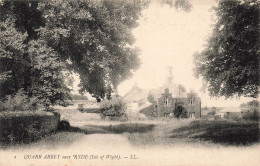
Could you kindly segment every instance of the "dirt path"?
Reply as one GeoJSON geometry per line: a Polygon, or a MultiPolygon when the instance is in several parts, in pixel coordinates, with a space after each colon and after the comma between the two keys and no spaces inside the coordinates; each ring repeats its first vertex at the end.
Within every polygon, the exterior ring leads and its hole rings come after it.
{"type": "MultiPolygon", "coordinates": [[[[118,134],[112,133],[121,128],[109,128],[109,125],[105,128],[101,126],[102,130],[111,132],[106,134],[102,133],[85,134],[84,132],[60,132],[48,136],[41,140],[28,145],[18,146],[14,146],[7,150],[0,152],[0,166],[27,165],[32,166],[64,166],[87,165],[146,165],[150,166],[167,165],[202,166],[202,165],[211,166],[242,166],[246,165],[255,166],[260,166],[260,144],[247,147],[227,146],[198,143],[169,142],[160,140],[166,138],[164,134],[163,130],[172,130],[172,126],[178,127],[179,123],[172,122],[161,125],[156,125],[153,129],[143,133],[122,133],[118,134]],[[59,159],[30,159],[27,157],[35,155],[56,155],[56,158],[59,154],[59,159]],[[140,142],[147,143],[145,140],[151,142],[145,146],[141,146],[140,142]],[[70,159],[61,158],[65,156],[70,156],[70,159]],[[137,140],[142,137],[146,137],[147,139],[137,140]],[[136,140],[131,140],[130,136],[134,137],[136,140]],[[138,142],[139,141],[139,146],[132,141],[138,142]],[[75,155],[76,155],[80,155],[76,160],[75,155]],[[162,142],[166,143],[162,146],[162,142]]],[[[189,123],[189,121],[181,123],[189,123]]]]}

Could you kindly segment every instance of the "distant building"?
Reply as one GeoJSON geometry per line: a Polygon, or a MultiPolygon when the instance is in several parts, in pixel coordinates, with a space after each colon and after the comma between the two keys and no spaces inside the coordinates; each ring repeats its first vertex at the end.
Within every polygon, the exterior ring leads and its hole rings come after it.
{"type": "Polygon", "coordinates": [[[165,92],[161,94],[161,97],[156,101],[154,101],[153,105],[143,109],[139,111],[147,116],[160,117],[174,117],[174,111],[176,110],[177,106],[181,106],[183,109],[187,111],[189,119],[190,118],[200,118],[201,116],[201,100],[197,95],[196,93],[189,93],[188,92],[187,97],[177,98],[172,97],[172,95],[173,94],[169,93],[169,89],[165,89],[165,92]]]}
{"type": "Polygon", "coordinates": [[[172,72],[170,70],[170,76],[166,80],[165,84],[161,87],[157,89],[153,89],[149,91],[141,89],[135,85],[124,97],[128,107],[128,110],[144,114],[149,117],[174,117],[174,112],[178,106],[182,108],[188,112],[188,117],[193,118],[201,118],[201,100],[196,93],[187,93],[178,89],[177,85],[173,84],[172,72]],[[154,101],[148,101],[148,96],[151,95],[154,101]]]}
{"type": "Polygon", "coordinates": [[[220,115],[222,117],[220,118],[232,119],[236,118],[240,118],[242,117],[242,113],[240,108],[238,107],[224,107],[223,109],[219,111],[216,115],[220,115]]]}
{"type": "Polygon", "coordinates": [[[171,93],[169,93],[169,89],[165,89],[165,91],[162,95],[158,100],[157,106],[158,112],[158,116],[161,117],[165,116],[163,117],[173,116],[173,113],[177,106],[181,106],[182,107],[187,111],[188,115],[188,117],[193,118],[200,118],[201,116],[201,99],[194,93],[189,93],[188,92],[187,97],[177,98],[173,98],[171,93]]]}
{"type": "Polygon", "coordinates": [[[139,112],[140,110],[149,106],[153,104],[147,100],[147,97],[149,92],[148,90],[144,90],[140,88],[136,85],[123,97],[124,102],[127,104],[127,109],[126,113],[128,116],[129,117],[135,117],[142,116],[139,112]]]}

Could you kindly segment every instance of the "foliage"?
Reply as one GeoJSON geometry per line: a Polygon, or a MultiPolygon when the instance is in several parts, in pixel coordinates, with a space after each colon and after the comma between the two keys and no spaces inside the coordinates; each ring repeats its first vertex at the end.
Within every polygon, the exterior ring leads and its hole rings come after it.
{"type": "Polygon", "coordinates": [[[217,108],[215,107],[211,107],[208,113],[208,115],[215,115],[217,111],[217,108]]]}
{"type": "Polygon", "coordinates": [[[37,97],[43,103],[45,107],[49,108],[49,105],[58,104],[62,103],[68,94],[69,89],[68,89],[63,81],[65,76],[62,71],[64,70],[62,62],[59,62],[55,51],[47,46],[45,42],[41,40],[33,40],[27,41],[30,36],[26,33],[22,33],[16,30],[14,21],[10,19],[6,19],[5,21],[0,22],[0,28],[1,32],[0,35],[1,39],[0,46],[0,70],[1,74],[0,81],[1,93],[0,98],[4,98],[8,95],[13,95],[17,93],[20,89],[24,89],[29,97],[37,97]]]}
{"type": "Polygon", "coordinates": [[[186,92],[186,89],[183,85],[179,84],[178,87],[179,91],[184,92],[186,92]]]}
{"type": "Polygon", "coordinates": [[[248,103],[242,104],[240,106],[242,113],[242,119],[247,120],[255,121],[259,121],[260,119],[259,101],[255,100],[249,102],[248,103]]]}
{"type": "Polygon", "coordinates": [[[138,25],[137,20],[141,14],[141,10],[146,4],[138,0],[124,1],[123,0],[117,1],[105,0],[107,1],[88,1],[82,0],[60,1],[53,0],[40,4],[39,8],[46,19],[46,27],[39,29],[40,37],[47,41],[49,46],[55,49],[61,57],[62,61],[70,61],[67,65],[68,68],[79,74],[80,78],[80,92],[84,92],[87,91],[99,100],[106,98],[110,98],[112,91],[116,89],[118,84],[130,76],[135,69],[139,66],[138,49],[132,47],[134,40],[131,30],[138,25]]]}
{"type": "Polygon", "coordinates": [[[21,88],[16,94],[12,96],[10,95],[6,96],[6,99],[2,101],[0,101],[0,111],[36,111],[41,105],[38,98],[34,97],[29,97],[21,88]]]}
{"type": "Polygon", "coordinates": [[[145,7],[147,3],[140,0],[122,1],[124,0],[116,1],[107,0],[103,1],[79,0],[62,1],[58,0],[46,1],[2,1],[0,7],[0,36],[2,41],[0,47],[1,71],[0,85],[1,83],[1,98],[16,93],[21,87],[27,92],[29,96],[36,96],[40,99],[44,100],[46,106],[57,104],[61,104],[68,96],[69,89],[65,85],[66,71],[73,71],[80,75],[81,83],[80,82],[81,92],[87,91],[98,99],[109,98],[111,93],[121,81],[129,77],[134,69],[139,66],[138,50],[132,47],[134,40],[131,30],[138,25],[137,20],[141,14],[141,10],[145,7]]]}
{"type": "MultiPolygon", "coordinates": [[[[131,0],[127,1],[121,0],[116,1],[110,0],[99,1],[85,0],[58,0],[42,1],[38,0],[32,1],[15,1],[3,0],[0,4],[0,75],[0,81],[1,93],[0,98],[4,98],[7,95],[12,95],[22,88],[26,91],[29,96],[34,96],[41,100],[47,108],[51,105],[60,104],[64,104],[64,100],[69,99],[69,90],[66,85],[66,78],[69,78],[70,72],[74,72],[80,75],[80,93],[87,91],[91,94],[99,101],[105,98],[111,99],[111,94],[117,87],[120,82],[128,78],[132,75],[133,71],[137,69],[140,63],[138,56],[139,50],[133,47],[134,39],[131,30],[138,25],[137,21],[141,14],[143,8],[147,7],[150,2],[141,0],[131,0]]],[[[179,8],[188,9],[189,5],[186,0],[175,0],[174,7],[179,8]]]]}
{"type": "Polygon", "coordinates": [[[101,106],[101,110],[103,115],[108,116],[120,116],[125,115],[126,107],[126,103],[124,103],[124,102],[121,98],[117,97],[115,97],[110,100],[106,100],[102,101],[101,106]]]}
{"type": "Polygon", "coordinates": [[[259,80],[259,61],[258,57],[260,56],[259,47],[259,5],[259,1],[255,0],[242,1],[236,0],[232,1],[229,0],[219,1],[218,7],[214,8],[217,19],[211,36],[208,40],[208,43],[203,51],[195,54],[194,62],[196,67],[196,77],[202,76],[206,82],[211,96],[221,97],[222,96],[228,97],[237,96],[245,96],[256,97],[258,96],[259,80]]]}
{"type": "Polygon", "coordinates": [[[0,112],[0,124],[1,128],[0,133],[1,137],[0,138],[0,145],[7,145],[21,143],[29,143],[33,141],[35,141],[49,133],[55,131],[57,127],[58,123],[60,119],[60,114],[41,111],[31,112],[32,111],[12,112],[8,111],[10,112],[0,112]]]}
{"type": "Polygon", "coordinates": [[[150,92],[147,97],[147,99],[150,103],[154,103],[155,101],[154,97],[150,92]]]}
{"type": "Polygon", "coordinates": [[[192,4],[187,0],[174,0],[176,1],[172,0],[161,0],[162,5],[163,4],[167,4],[171,7],[173,6],[177,9],[181,11],[182,10],[186,12],[190,12],[192,9],[192,4]]]}
{"type": "Polygon", "coordinates": [[[70,95],[73,101],[74,100],[88,100],[87,96],[74,94],[70,94],[70,95]]]}
{"type": "Polygon", "coordinates": [[[13,21],[10,19],[8,19],[3,22],[0,22],[0,39],[1,37],[0,46],[0,69],[1,73],[0,78],[0,92],[1,90],[0,96],[1,98],[5,97],[5,95],[11,94],[17,91],[23,86],[19,85],[21,86],[16,85],[20,82],[26,83],[26,74],[24,74],[28,69],[29,68],[27,64],[25,59],[23,58],[23,54],[25,50],[25,46],[23,42],[26,38],[28,35],[25,33],[21,33],[16,30],[13,21]]]}
{"type": "Polygon", "coordinates": [[[177,103],[173,113],[174,113],[175,117],[178,118],[188,118],[188,113],[186,109],[184,108],[182,103],[177,103]]]}
{"type": "Polygon", "coordinates": [[[139,112],[143,114],[147,117],[150,118],[154,117],[158,117],[158,112],[156,107],[157,106],[153,104],[140,110],[139,112]]]}
{"type": "Polygon", "coordinates": [[[181,97],[183,93],[187,92],[186,91],[186,89],[183,85],[179,84],[177,88],[178,88],[178,95],[181,97]]]}

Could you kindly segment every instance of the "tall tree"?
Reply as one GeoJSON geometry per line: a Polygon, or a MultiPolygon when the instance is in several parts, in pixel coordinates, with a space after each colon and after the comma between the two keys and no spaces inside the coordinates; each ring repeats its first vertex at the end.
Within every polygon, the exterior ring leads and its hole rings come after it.
{"type": "Polygon", "coordinates": [[[259,23],[259,1],[255,0],[222,0],[224,1],[219,1],[218,6],[214,9],[217,19],[211,36],[205,49],[201,53],[196,53],[194,61],[196,66],[196,73],[197,77],[202,76],[206,82],[211,96],[224,96],[226,97],[239,96],[258,97],[259,79],[259,60],[258,58],[260,54],[259,47],[259,38],[260,40],[259,31],[260,30],[259,23]]]}
{"type": "Polygon", "coordinates": [[[131,30],[138,25],[137,21],[142,9],[147,4],[138,0],[122,1],[110,1],[112,0],[98,1],[73,0],[67,1],[54,0],[45,2],[39,1],[5,1],[0,4],[1,10],[1,39],[5,39],[1,42],[0,48],[1,60],[1,97],[15,93],[21,88],[25,89],[29,95],[35,95],[43,99],[45,104],[57,104],[67,96],[68,90],[64,83],[65,76],[63,71],[74,71],[80,75],[81,83],[81,92],[87,91],[99,100],[106,97],[110,98],[112,92],[122,80],[128,78],[131,74],[139,65],[138,50],[132,47],[134,40],[131,30]],[[10,57],[6,58],[7,53],[11,51],[10,57]]]}
{"type": "Polygon", "coordinates": [[[12,20],[8,19],[4,22],[0,22],[0,35],[1,39],[0,46],[0,69],[1,73],[0,82],[0,97],[3,98],[8,95],[13,95],[21,89],[25,90],[30,98],[33,96],[38,98],[47,107],[53,104],[58,104],[62,103],[66,96],[69,90],[64,82],[64,74],[63,72],[64,68],[62,62],[57,61],[56,52],[45,44],[43,41],[35,40],[31,40],[27,42],[29,36],[25,33],[21,33],[15,29],[15,24],[12,20]]]}
{"type": "Polygon", "coordinates": [[[138,25],[137,21],[145,4],[138,0],[124,1],[123,0],[117,1],[108,0],[104,1],[95,1],[75,0],[67,1],[53,0],[39,4],[39,8],[43,13],[43,17],[45,18],[46,26],[39,29],[40,38],[46,41],[50,47],[57,51],[62,61],[67,62],[67,67],[80,75],[81,84],[80,82],[81,92],[87,91],[98,99],[109,98],[112,91],[116,89],[119,83],[129,77],[139,64],[138,52],[137,49],[132,47],[134,40],[131,30],[138,25]]]}
{"type": "MultiPolygon", "coordinates": [[[[69,76],[67,71],[72,71],[80,75],[80,92],[87,91],[99,100],[111,97],[111,93],[116,89],[119,83],[129,77],[139,66],[138,49],[133,47],[134,39],[131,30],[137,26],[137,21],[141,14],[143,8],[148,6],[148,1],[138,0],[62,0],[57,0],[43,1],[39,0],[13,1],[4,0],[0,2],[0,21],[1,25],[0,58],[0,75],[1,98],[11,94],[17,93],[19,89],[23,89],[27,92],[29,96],[35,96],[43,101],[46,106],[53,104],[60,104],[69,94],[69,90],[66,86],[64,79],[69,76]]],[[[176,0],[175,7],[180,9],[180,6],[189,7],[188,3],[182,3],[188,0],[176,0]]]]}

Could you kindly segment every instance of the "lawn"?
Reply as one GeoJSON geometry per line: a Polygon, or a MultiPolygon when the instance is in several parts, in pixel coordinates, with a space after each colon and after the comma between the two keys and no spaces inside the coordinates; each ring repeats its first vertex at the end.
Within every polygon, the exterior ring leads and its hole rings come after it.
{"type": "Polygon", "coordinates": [[[241,121],[215,120],[179,120],[174,120],[164,124],[158,125],[154,127],[154,130],[144,133],[140,133],[126,134],[129,140],[132,144],[139,145],[164,145],[168,146],[169,145],[190,143],[209,144],[235,145],[248,145],[260,142],[259,122],[241,121]]]}
{"type": "Polygon", "coordinates": [[[127,137],[130,143],[134,145],[167,145],[173,145],[183,143],[195,143],[206,144],[210,143],[214,144],[237,145],[249,145],[259,141],[259,122],[242,121],[220,120],[214,120],[174,119],[140,120],[124,122],[110,121],[101,120],[99,116],[95,117],[91,114],[87,113],[82,113],[76,110],[62,110],[60,115],[65,115],[65,119],[69,120],[75,128],[70,129],[73,132],[82,132],[86,134],[105,134],[109,133],[114,134],[122,134],[127,137]],[[79,121],[83,123],[74,123],[79,121]]]}
{"type": "Polygon", "coordinates": [[[186,138],[199,139],[209,141],[211,141],[215,143],[220,143],[234,145],[246,145],[251,144],[257,142],[259,142],[260,137],[259,128],[259,124],[258,122],[250,121],[241,121],[219,120],[212,120],[214,121],[206,120],[199,120],[192,122],[190,125],[179,128],[172,131],[172,138],[186,138]]]}

